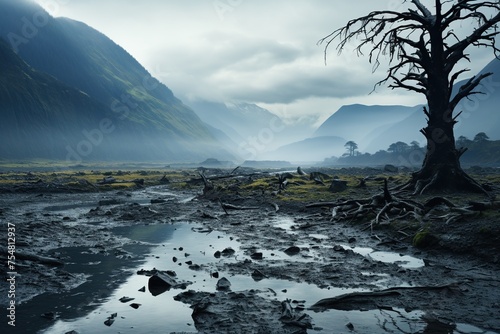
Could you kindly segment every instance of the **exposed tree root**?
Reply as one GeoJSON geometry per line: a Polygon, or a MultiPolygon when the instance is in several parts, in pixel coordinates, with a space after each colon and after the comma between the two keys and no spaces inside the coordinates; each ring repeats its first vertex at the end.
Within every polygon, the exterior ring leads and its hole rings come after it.
{"type": "Polygon", "coordinates": [[[412,174],[410,181],[396,188],[398,190],[412,192],[412,195],[420,195],[433,192],[454,191],[480,193],[484,194],[489,197],[492,197],[485,188],[472,178],[460,168],[452,168],[447,166],[445,167],[437,167],[433,170],[423,169],[418,172],[412,174]]]}
{"type": "Polygon", "coordinates": [[[460,207],[453,203],[448,199],[441,196],[437,196],[427,200],[423,204],[413,199],[401,197],[404,192],[392,193],[387,184],[387,180],[384,180],[384,186],[382,192],[369,198],[354,200],[350,200],[339,202],[321,202],[308,204],[305,208],[324,207],[331,207],[332,213],[331,221],[353,221],[357,219],[366,219],[366,217],[373,217],[370,222],[370,228],[373,234],[373,227],[380,224],[389,223],[396,220],[406,219],[410,217],[422,223],[430,221],[441,221],[449,223],[455,222],[465,217],[478,215],[482,211],[500,206],[499,202],[490,201],[488,202],[471,202],[467,207],[460,207]],[[444,214],[443,211],[449,211],[444,214]]]}

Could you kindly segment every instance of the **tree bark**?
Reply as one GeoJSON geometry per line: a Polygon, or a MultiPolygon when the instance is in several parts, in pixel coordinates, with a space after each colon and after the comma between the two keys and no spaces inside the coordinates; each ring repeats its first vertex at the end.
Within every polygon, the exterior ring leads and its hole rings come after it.
{"type": "Polygon", "coordinates": [[[456,122],[451,116],[451,112],[447,110],[444,112],[428,112],[424,107],[424,112],[428,117],[427,126],[421,130],[422,134],[427,138],[427,151],[421,168],[418,172],[413,173],[410,182],[404,188],[414,190],[414,194],[421,194],[432,191],[447,191],[486,192],[480,185],[465,173],[460,164],[460,157],[466,151],[463,149],[457,149],[455,145],[454,130],[454,126],[456,122]]]}

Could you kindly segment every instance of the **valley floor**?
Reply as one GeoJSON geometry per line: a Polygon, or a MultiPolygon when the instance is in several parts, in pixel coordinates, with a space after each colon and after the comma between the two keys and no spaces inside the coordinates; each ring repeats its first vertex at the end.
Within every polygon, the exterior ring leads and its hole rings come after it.
{"type": "MultiPolygon", "coordinates": [[[[371,169],[323,170],[325,186],[289,170],[293,177],[284,190],[278,191],[276,171],[240,170],[231,175],[225,170],[203,170],[213,187],[208,189],[197,170],[127,173],[109,172],[105,175],[87,172],[56,175],[31,173],[16,183],[8,183],[5,173],[0,196],[0,219],[3,231],[13,228],[11,237],[5,232],[1,257],[7,265],[10,255],[16,256],[5,278],[15,271],[15,284],[1,283],[0,294],[3,307],[15,300],[15,329],[3,318],[0,328],[33,333],[107,333],[110,328],[125,333],[145,332],[198,333],[500,333],[500,212],[498,206],[452,220],[446,219],[449,208],[437,207],[433,215],[420,220],[410,215],[373,224],[375,216],[369,215],[343,220],[332,215],[332,203],[369,197],[380,191],[379,177],[388,178],[391,185],[402,183],[407,175],[371,169]],[[327,175],[348,180],[348,190],[338,193],[329,192],[327,175]],[[157,278],[168,276],[168,288],[153,297],[157,278]],[[172,306],[188,313],[188,319],[175,322],[176,315],[167,310],[172,306]],[[356,188],[357,180],[368,176],[367,188],[356,188]],[[98,183],[112,176],[117,183],[98,183]],[[118,302],[123,293],[133,299],[118,302]],[[425,243],[418,242],[424,233],[427,239],[425,243]],[[14,286],[15,296],[8,294],[14,286]]],[[[500,182],[496,173],[476,171],[476,177],[498,195],[500,182]]],[[[446,198],[461,208],[470,200],[482,201],[486,198],[459,194],[445,194],[446,198]]]]}

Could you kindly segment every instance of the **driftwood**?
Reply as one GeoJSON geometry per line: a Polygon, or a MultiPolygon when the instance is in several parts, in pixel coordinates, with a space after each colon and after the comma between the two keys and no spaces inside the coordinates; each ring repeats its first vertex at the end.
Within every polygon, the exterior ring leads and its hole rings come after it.
{"type": "Polygon", "coordinates": [[[231,210],[251,210],[260,209],[257,207],[248,207],[238,206],[226,203],[220,202],[222,207],[223,207],[224,211],[228,209],[231,210]]]}
{"type": "MultiPolygon", "coordinates": [[[[42,256],[37,255],[16,250],[14,254],[16,260],[26,260],[52,266],[63,266],[64,262],[54,258],[42,256]]],[[[7,248],[3,247],[2,247],[0,251],[0,254],[5,255],[10,255],[12,254],[8,253],[7,248]]]]}
{"type": "Polygon", "coordinates": [[[214,190],[214,187],[211,181],[202,173],[200,173],[200,175],[204,183],[204,185],[203,194],[205,195],[210,192],[214,190]]]}
{"type": "Polygon", "coordinates": [[[336,309],[338,304],[353,302],[360,302],[369,298],[374,298],[388,296],[392,296],[401,295],[403,290],[438,290],[455,287],[466,282],[453,282],[448,284],[425,286],[411,286],[393,287],[377,291],[367,292],[355,292],[341,295],[334,297],[321,299],[310,307],[310,309],[318,309],[331,308],[336,309]]]}

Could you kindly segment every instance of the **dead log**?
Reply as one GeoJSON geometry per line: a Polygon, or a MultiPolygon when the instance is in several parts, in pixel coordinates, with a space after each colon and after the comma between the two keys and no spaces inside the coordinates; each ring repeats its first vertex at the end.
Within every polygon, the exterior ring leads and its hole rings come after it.
{"type": "Polygon", "coordinates": [[[401,293],[395,290],[391,290],[385,289],[385,290],[369,292],[356,292],[345,294],[340,295],[335,297],[321,299],[310,307],[310,309],[331,308],[336,308],[336,305],[344,302],[348,302],[358,300],[365,298],[369,298],[385,296],[396,295],[400,295],[401,293]]]}
{"type": "Polygon", "coordinates": [[[114,177],[110,176],[106,176],[108,177],[105,177],[100,181],[96,183],[100,184],[112,184],[117,182],[117,181],[114,177]]]}
{"type": "Polygon", "coordinates": [[[200,175],[204,183],[203,194],[205,195],[213,191],[214,189],[214,187],[211,181],[202,173],[200,173],[200,175]]]}
{"type": "Polygon", "coordinates": [[[275,210],[275,212],[278,212],[280,208],[279,208],[278,204],[272,202],[268,203],[273,206],[275,210]]]}
{"type": "Polygon", "coordinates": [[[393,287],[377,291],[367,292],[355,292],[341,295],[329,298],[325,298],[320,300],[311,306],[310,309],[320,309],[331,308],[336,309],[338,304],[353,302],[362,302],[367,299],[372,298],[390,296],[394,296],[401,295],[403,290],[438,290],[455,287],[468,282],[461,282],[455,282],[444,284],[439,285],[423,286],[411,286],[393,287]]]}
{"type": "MultiPolygon", "coordinates": [[[[251,210],[260,209],[257,207],[250,207],[238,206],[226,203],[220,202],[222,207],[223,207],[224,211],[227,209],[234,210],[251,210]]],[[[227,215],[227,212],[226,213],[227,215]]]]}
{"type": "MultiPolygon", "coordinates": [[[[54,258],[36,255],[31,253],[21,252],[23,251],[16,250],[15,254],[15,259],[20,260],[26,260],[43,264],[53,266],[63,266],[64,262],[54,258]]],[[[1,247],[0,254],[5,255],[10,255],[5,247],[1,247]]]]}

